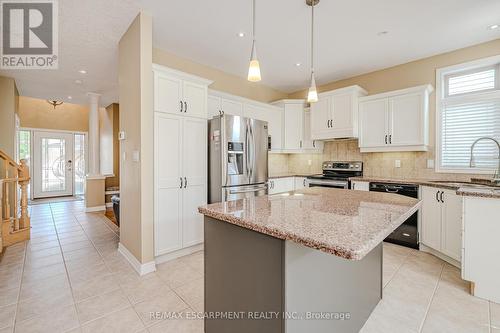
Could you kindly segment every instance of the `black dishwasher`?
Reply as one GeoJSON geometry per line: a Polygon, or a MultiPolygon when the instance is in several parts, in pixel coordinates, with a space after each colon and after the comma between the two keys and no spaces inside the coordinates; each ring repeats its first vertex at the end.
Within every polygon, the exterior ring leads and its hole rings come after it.
{"type": "MultiPolygon", "coordinates": [[[[399,227],[386,238],[385,241],[396,244],[416,249],[418,249],[418,210],[399,227]]],[[[370,183],[370,191],[392,193],[398,194],[414,198],[418,198],[418,185],[404,184],[378,183],[370,183]]]]}

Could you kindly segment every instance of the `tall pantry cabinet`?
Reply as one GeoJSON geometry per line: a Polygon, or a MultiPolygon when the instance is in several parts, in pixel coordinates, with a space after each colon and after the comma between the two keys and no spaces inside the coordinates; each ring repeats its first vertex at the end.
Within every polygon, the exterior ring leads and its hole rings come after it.
{"type": "Polygon", "coordinates": [[[207,203],[207,88],[211,81],[187,74],[158,65],[154,65],[154,109],[155,113],[154,126],[154,176],[155,180],[154,191],[154,239],[155,255],[158,261],[166,260],[198,250],[199,246],[203,241],[203,217],[198,212],[197,207],[207,203]]]}

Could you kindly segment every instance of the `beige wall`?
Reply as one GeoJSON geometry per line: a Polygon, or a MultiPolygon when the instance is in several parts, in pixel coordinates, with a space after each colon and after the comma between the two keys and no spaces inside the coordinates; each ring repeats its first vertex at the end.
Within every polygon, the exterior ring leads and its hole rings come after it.
{"type": "Polygon", "coordinates": [[[55,110],[52,105],[48,104],[46,100],[22,96],[19,99],[19,114],[21,127],[72,131],[87,132],[89,123],[88,116],[88,107],[81,105],[69,103],[65,103],[59,106],[57,106],[55,110]]]}
{"type": "Polygon", "coordinates": [[[126,132],[126,139],[121,142],[120,149],[120,155],[126,154],[126,159],[121,161],[120,169],[121,173],[120,182],[120,241],[142,264],[154,260],[153,228],[153,104],[152,49],[152,17],[144,13],[140,13],[120,40],[119,45],[119,76],[120,130],[126,132]],[[132,162],[132,151],[140,151],[140,162],[132,162]]]}
{"type": "Polygon", "coordinates": [[[15,158],[15,116],[18,98],[18,94],[15,82],[12,78],[0,77],[0,149],[7,153],[10,157],[15,158]]]}
{"type": "MultiPolygon", "coordinates": [[[[110,134],[107,134],[112,136],[112,149],[113,153],[111,157],[112,157],[113,171],[114,177],[106,177],[106,188],[111,187],[119,186],[119,178],[120,170],[119,166],[120,162],[120,153],[119,149],[120,149],[118,137],[119,131],[119,104],[114,103],[105,108],[112,123],[112,130],[110,134]]],[[[109,152],[105,153],[109,155],[109,152]]],[[[102,149],[101,152],[102,155],[102,149]]]]}
{"type": "Polygon", "coordinates": [[[85,203],[87,208],[91,208],[102,207],[105,205],[105,179],[92,179],[86,178],[86,184],[85,203]]]}
{"type": "Polygon", "coordinates": [[[153,49],[153,62],[162,65],[188,73],[195,75],[214,81],[214,82],[209,88],[247,98],[263,102],[269,102],[281,99],[286,98],[288,94],[261,84],[250,82],[245,78],[230,74],[224,72],[180,57],[159,49],[153,49]]]}
{"type": "MultiPolygon", "coordinates": [[[[343,80],[330,83],[317,87],[320,92],[326,91],[357,84],[364,88],[371,94],[406,88],[429,83],[436,87],[436,69],[500,54],[500,38],[493,41],[393,67],[343,80]]],[[[365,174],[371,176],[388,176],[404,178],[422,177],[427,178],[452,178],[467,179],[472,175],[452,175],[435,173],[433,169],[427,169],[427,159],[435,159],[435,91],[430,97],[430,152],[390,153],[374,153],[360,154],[355,142],[326,143],[323,159],[328,160],[362,159],[365,163],[365,174]],[[393,162],[397,159],[401,160],[401,168],[395,168],[393,162]]],[[[299,155],[294,156],[289,155],[289,172],[302,172],[311,169],[315,172],[321,170],[319,164],[308,167],[305,161],[310,157],[299,155]]],[[[305,97],[305,90],[290,94],[289,98],[301,98],[305,97]]]]}

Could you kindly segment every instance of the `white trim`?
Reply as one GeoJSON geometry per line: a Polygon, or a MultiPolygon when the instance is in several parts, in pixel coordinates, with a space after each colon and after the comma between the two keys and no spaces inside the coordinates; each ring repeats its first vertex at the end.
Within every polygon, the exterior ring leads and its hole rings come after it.
{"type": "Polygon", "coordinates": [[[174,69],[161,65],[154,63],[153,63],[152,67],[153,71],[160,72],[170,75],[171,75],[184,80],[193,81],[200,84],[208,86],[214,82],[214,81],[198,76],[190,74],[174,69]]]}
{"type": "Polygon", "coordinates": [[[108,208],[112,208],[113,207],[113,203],[111,202],[106,202],[105,207],[108,208]]]}
{"type": "Polygon", "coordinates": [[[202,243],[178,250],[174,251],[161,255],[157,256],[155,259],[156,264],[160,264],[169,261],[197,252],[202,251],[204,248],[204,244],[202,243]]]}
{"type": "Polygon", "coordinates": [[[429,247],[422,243],[420,243],[419,246],[419,250],[422,252],[428,253],[433,255],[439,258],[460,269],[462,264],[458,261],[440,252],[429,247]]]}
{"type": "Polygon", "coordinates": [[[114,190],[112,191],[105,191],[105,195],[109,195],[120,194],[120,191],[118,190],[114,190]]]}
{"type": "Polygon", "coordinates": [[[156,270],[156,266],[155,261],[151,261],[143,264],[139,262],[137,258],[120,242],[118,246],[118,252],[124,256],[125,258],[136,272],[141,276],[145,275],[149,273],[157,271],[156,270]]]}
{"type": "Polygon", "coordinates": [[[53,132],[68,133],[79,134],[83,134],[88,135],[88,131],[80,131],[62,130],[56,129],[38,128],[24,127],[20,127],[20,130],[31,131],[53,132]]]}
{"type": "Polygon", "coordinates": [[[410,94],[415,93],[420,93],[424,92],[431,93],[435,90],[431,84],[424,84],[426,85],[421,85],[409,88],[392,91],[371,95],[359,97],[359,102],[363,102],[367,101],[380,99],[402,95],[410,94]]]}
{"type": "Polygon", "coordinates": [[[88,207],[86,207],[85,212],[90,213],[88,212],[92,212],[105,211],[106,210],[106,206],[104,205],[100,206],[88,207]]]}
{"type": "Polygon", "coordinates": [[[106,176],[102,175],[87,175],[85,179],[88,180],[105,180],[106,178],[106,176]]]}
{"type": "MultiPolygon", "coordinates": [[[[242,103],[245,104],[249,104],[257,106],[259,106],[267,108],[273,108],[276,110],[282,111],[284,107],[279,107],[272,104],[262,102],[235,95],[228,93],[219,91],[212,89],[208,88],[208,96],[212,96],[213,97],[229,99],[233,101],[237,101],[242,103]]],[[[243,105],[243,112],[245,112],[245,108],[243,105]]]]}
{"type": "MultiPolygon", "coordinates": [[[[491,174],[495,171],[476,168],[458,169],[453,169],[441,168],[441,135],[442,113],[442,104],[443,96],[445,95],[443,81],[445,76],[457,72],[466,71],[498,64],[500,63],[500,55],[489,57],[450,66],[436,69],[436,77],[435,120],[435,173],[450,173],[473,174],[491,174]]],[[[482,94],[487,94],[492,95],[492,90],[487,92],[479,92],[473,95],[478,97],[482,94]]],[[[448,100],[463,98],[463,96],[453,96],[445,98],[448,100]]]]}
{"type": "Polygon", "coordinates": [[[318,97],[322,97],[333,96],[339,94],[343,94],[351,92],[358,92],[362,95],[368,95],[368,93],[365,89],[358,85],[353,85],[345,87],[336,89],[324,92],[318,94],[318,97]]]}

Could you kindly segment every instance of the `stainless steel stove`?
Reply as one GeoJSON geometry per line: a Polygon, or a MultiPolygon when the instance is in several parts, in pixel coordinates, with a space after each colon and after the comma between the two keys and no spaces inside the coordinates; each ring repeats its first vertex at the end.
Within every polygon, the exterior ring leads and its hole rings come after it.
{"type": "Polygon", "coordinates": [[[349,178],[362,176],[363,172],[363,163],[358,161],[348,162],[325,161],[322,165],[323,174],[317,175],[307,177],[307,183],[309,187],[323,187],[338,188],[349,189],[350,185],[349,178]]]}

